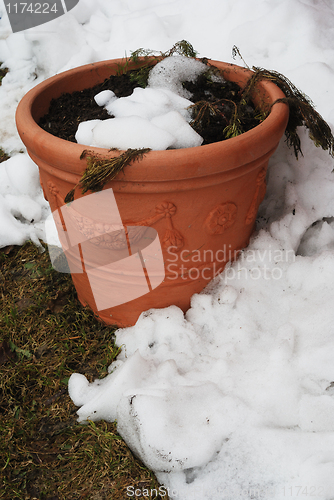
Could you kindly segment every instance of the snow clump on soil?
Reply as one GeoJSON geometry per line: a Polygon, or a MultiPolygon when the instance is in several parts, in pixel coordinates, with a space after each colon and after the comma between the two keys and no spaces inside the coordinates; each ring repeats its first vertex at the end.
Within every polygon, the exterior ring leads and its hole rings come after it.
{"type": "Polygon", "coordinates": [[[202,145],[203,139],[190,125],[191,115],[187,108],[193,104],[189,99],[191,93],[182,88],[182,81],[194,81],[202,73],[208,69],[204,63],[191,58],[180,56],[171,56],[163,60],[154,66],[149,75],[147,88],[136,87],[130,96],[117,98],[112,91],[103,91],[95,96],[96,103],[106,109],[108,113],[114,117],[106,120],[91,120],[80,123],[75,137],[78,143],[90,146],[124,149],[149,147],[154,150],[195,147],[202,145]]]}
{"type": "Polygon", "coordinates": [[[182,87],[182,82],[189,81],[194,82],[198,76],[208,70],[208,66],[198,60],[182,56],[176,56],[172,57],[167,57],[153,67],[150,73],[147,86],[157,88],[167,88],[173,92],[187,99],[191,98],[191,93],[182,87]]]}

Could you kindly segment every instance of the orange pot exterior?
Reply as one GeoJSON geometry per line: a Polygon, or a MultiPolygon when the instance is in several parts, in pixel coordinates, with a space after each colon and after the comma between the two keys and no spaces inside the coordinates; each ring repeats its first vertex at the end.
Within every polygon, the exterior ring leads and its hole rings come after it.
{"type": "MultiPolygon", "coordinates": [[[[144,273],[150,291],[132,300],[102,309],[97,303],[87,268],[83,267],[83,272],[72,272],[72,278],[81,303],[90,307],[103,322],[123,327],[133,325],[141,313],[151,308],[160,308],[175,304],[184,311],[189,308],[191,295],[201,291],[225,266],[226,262],[234,258],[238,250],[247,246],[254,227],[258,207],[264,196],[266,171],[269,159],[277,147],[288,122],[288,105],[276,102],[267,118],[258,126],[240,136],[212,144],[193,148],[150,152],[140,161],[132,164],[105,186],[104,190],[112,189],[123,224],[130,230],[139,226],[149,226],[156,230],[159,237],[164,265],[164,280],[156,286],[149,283],[150,274],[148,266],[144,273]]],[[[16,119],[18,131],[33,161],[39,166],[41,182],[44,192],[53,212],[63,207],[66,194],[77,184],[86,166],[86,160],[79,157],[86,147],[57,138],[46,132],[36,124],[48,110],[51,99],[59,97],[63,93],[92,87],[118,71],[124,60],[110,60],[86,65],[57,75],[38,85],[26,94],[17,108],[16,119]]],[[[257,84],[253,97],[253,102],[264,110],[284,95],[273,82],[263,81],[257,84]]],[[[235,65],[214,61],[208,61],[221,70],[225,78],[244,86],[253,72],[235,65]]],[[[103,237],[91,240],[87,255],[93,256],[99,251],[107,258],[110,248],[103,237]]],[[[114,284],[108,283],[109,277],[102,273],[100,294],[107,297],[114,284]]],[[[100,148],[88,148],[108,158],[119,154],[100,148]]],[[[114,261],[124,257],[124,248],[117,258],[117,249],[112,248],[114,261]]],[[[86,223],[90,223],[89,213],[85,213],[86,223]]],[[[73,255],[82,260],[82,253],[73,255]]],[[[75,199],[82,195],[76,190],[75,199]]],[[[135,286],[138,275],[132,279],[135,286]]]]}

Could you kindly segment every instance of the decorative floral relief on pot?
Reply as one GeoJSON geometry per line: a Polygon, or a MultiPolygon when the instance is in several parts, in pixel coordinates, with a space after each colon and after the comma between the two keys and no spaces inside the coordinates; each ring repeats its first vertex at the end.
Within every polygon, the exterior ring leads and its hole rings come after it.
{"type": "Polygon", "coordinates": [[[212,234],[221,234],[235,223],[237,215],[238,210],[236,204],[232,202],[226,202],[228,203],[223,203],[215,207],[209,214],[206,220],[205,224],[208,231],[212,234]]]}
{"type": "Polygon", "coordinates": [[[245,222],[247,225],[253,223],[254,221],[260,204],[263,200],[265,195],[266,189],[266,168],[263,168],[259,173],[256,180],[256,187],[253,199],[247,213],[245,222]]]}
{"type": "Polygon", "coordinates": [[[122,250],[128,248],[128,241],[131,241],[132,244],[138,242],[144,235],[147,229],[145,226],[135,226],[130,227],[126,226],[123,228],[115,230],[110,224],[97,223],[91,219],[77,215],[71,214],[76,223],[76,225],[80,232],[86,236],[90,243],[91,243],[102,248],[108,248],[114,250],[122,250]]]}
{"type": "Polygon", "coordinates": [[[177,252],[183,247],[184,243],[183,237],[178,230],[175,229],[173,225],[172,218],[175,214],[177,209],[173,203],[169,202],[164,202],[155,208],[158,218],[166,218],[167,228],[161,244],[166,248],[169,248],[174,251],[177,252]]]}
{"type": "MultiPolygon", "coordinates": [[[[173,226],[172,218],[175,214],[177,209],[175,205],[171,202],[166,201],[155,207],[156,215],[148,218],[137,221],[123,221],[124,227],[115,230],[110,224],[106,224],[102,222],[98,223],[92,219],[77,212],[72,208],[71,215],[75,221],[77,229],[93,244],[100,247],[115,250],[122,250],[128,247],[128,241],[135,243],[143,237],[148,227],[165,218],[167,227],[161,243],[166,248],[171,248],[172,251],[177,252],[183,247],[184,243],[183,236],[173,226]]],[[[54,197],[57,208],[60,208],[64,203],[56,186],[49,180],[48,187],[50,192],[54,197]]],[[[61,215],[61,211],[59,211],[63,228],[66,232],[64,221],[61,215]]]]}

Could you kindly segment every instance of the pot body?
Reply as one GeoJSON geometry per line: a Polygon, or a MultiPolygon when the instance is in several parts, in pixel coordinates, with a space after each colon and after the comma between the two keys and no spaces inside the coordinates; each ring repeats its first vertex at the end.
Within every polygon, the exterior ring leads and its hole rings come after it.
{"type": "MultiPolygon", "coordinates": [[[[258,207],[264,196],[266,171],[269,159],[277,147],[288,122],[288,108],[286,104],[276,103],[265,120],[255,128],[237,137],[213,144],[193,148],[149,152],[143,159],[128,166],[99,193],[82,196],[77,189],[74,202],[70,207],[64,203],[65,195],[78,183],[87,161],[79,158],[86,147],[56,138],[39,127],[37,122],[48,110],[51,99],[59,97],[63,93],[91,87],[118,71],[122,59],[89,64],[57,75],[38,85],[25,95],[17,109],[16,119],[18,131],[32,159],[39,167],[42,187],[53,213],[57,215],[59,231],[73,235],[67,242],[66,256],[69,262],[73,281],[81,303],[90,306],[102,321],[122,327],[133,325],[143,311],[175,304],[185,311],[190,305],[190,299],[193,294],[201,291],[248,242],[253,230],[258,207]]],[[[259,82],[252,97],[255,104],[265,109],[284,95],[271,81],[259,82]]],[[[214,61],[208,61],[221,70],[224,77],[244,87],[252,72],[235,65],[214,61]]],[[[89,148],[100,155],[109,157],[120,154],[99,148],[89,148]]]]}

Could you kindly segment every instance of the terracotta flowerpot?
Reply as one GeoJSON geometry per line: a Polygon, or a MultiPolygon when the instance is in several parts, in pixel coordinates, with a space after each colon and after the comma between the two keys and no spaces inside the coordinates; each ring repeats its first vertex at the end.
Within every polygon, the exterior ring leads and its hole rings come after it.
{"type": "MultiPolygon", "coordinates": [[[[140,161],[129,166],[104,188],[114,195],[122,222],[127,230],[116,230],[108,225],[110,215],[99,212],[99,225],[95,222],[97,210],[90,212],[92,206],[82,203],[76,221],[79,244],[67,256],[71,262],[72,277],[81,303],[90,306],[105,323],[125,327],[135,323],[141,312],[174,304],[185,311],[189,307],[191,295],[201,291],[235,254],[237,250],[246,247],[253,230],[258,207],[265,194],[265,180],[268,161],[278,145],[288,122],[288,105],[276,102],[267,118],[253,129],[237,137],[212,144],[192,148],[150,152],[140,161]],[[132,273],[124,271],[122,262],[129,256],[129,236],[138,247],[132,247],[140,264],[132,273]],[[151,254],[145,265],[145,244],[139,243],[146,236],[150,244],[155,245],[154,256],[163,259],[164,266],[154,267],[151,254]],[[107,302],[96,300],[97,296],[106,298],[119,295],[116,288],[120,287],[119,300],[113,298],[107,308],[107,302]],[[107,272],[109,254],[113,264],[119,262],[122,269],[119,273],[115,265],[111,266],[113,272],[107,272]],[[85,258],[81,246],[80,234],[84,234],[87,241],[85,258]],[[131,296],[123,293],[125,288],[134,290],[134,300],[124,300],[131,296]]],[[[86,159],[79,159],[85,146],[57,138],[40,128],[37,123],[48,110],[51,99],[59,97],[63,92],[71,92],[91,87],[117,72],[122,60],[110,60],[86,65],[57,75],[38,85],[26,94],[17,108],[16,119],[18,131],[33,161],[39,166],[41,183],[52,210],[65,213],[64,197],[77,184],[86,166],[86,159]]],[[[265,109],[278,99],[284,96],[277,86],[267,80],[257,84],[253,97],[254,103],[265,109]]],[[[223,72],[225,79],[233,81],[244,87],[252,72],[232,64],[209,61],[223,72]]],[[[110,157],[119,154],[100,148],[93,148],[98,154],[110,157]]],[[[68,231],[67,222],[60,215],[62,228],[68,231]]],[[[76,190],[75,199],[83,196],[76,190]]]]}

